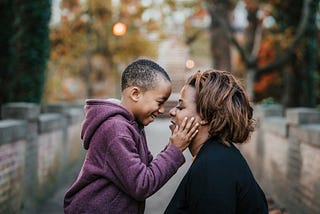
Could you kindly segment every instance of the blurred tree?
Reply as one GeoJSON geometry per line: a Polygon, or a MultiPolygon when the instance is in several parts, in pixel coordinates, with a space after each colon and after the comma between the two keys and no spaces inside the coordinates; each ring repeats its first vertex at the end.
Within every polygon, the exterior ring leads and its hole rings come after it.
{"type": "MultiPolygon", "coordinates": [[[[51,43],[52,47],[50,65],[50,77],[48,78],[46,96],[49,101],[67,99],[82,99],[85,97],[94,97],[119,96],[119,77],[124,65],[136,58],[143,56],[153,58],[156,56],[157,44],[152,37],[160,28],[160,23],[153,19],[143,20],[142,17],[147,9],[140,1],[134,0],[129,1],[93,0],[82,1],[76,0],[63,0],[61,6],[63,13],[61,22],[51,27],[51,43]],[[63,92],[55,90],[58,88],[63,88],[63,80],[70,77],[79,78],[84,82],[87,88],[85,94],[76,93],[77,97],[65,96],[63,92]],[[121,36],[115,36],[112,31],[113,24],[120,21],[127,26],[127,31],[125,35],[121,36]]],[[[161,37],[160,33],[155,37],[161,37]]]]}
{"type": "Polygon", "coordinates": [[[4,0],[0,2],[0,9],[2,16],[0,23],[0,27],[2,31],[0,35],[0,42],[1,48],[0,57],[1,75],[0,82],[1,86],[0,93],[0,103],[22,101],[33,102],[40,103],[43,90],[47,61],[49,54],[49,32],[48,25],[51,13],[51,1],[47,0],[36,0],[30,1],[12,0],[4,0]]]}
{"type": "MultiPolygon", "coordinates": [[[[315,22],[315,9],[319,3],[315,0],[284,1],[278,0],[265,0],[262,2],[255,0],[245,0],[247,12],[248,27],[246,29],[246,42],[243,46],[236,38],[230,20],[227,15],[222,16],[217,10],[218,3],[223,4],[219,1],[207,0],[207,8],[214,21],[215,19],[222,30],[223,28],[225,39],[230,41],[238,51],[246,68],[246,80],[247,89],[251,99],[255,102],[254,89],[254,82],[266,74],[272,73],[276,70],[285,69],[291,64],[290,69],[295,68],[301,56],[306,56],[306,42],[311,38],[307,36],[314,35],[306,32],[310,24],[315,22]],[[261,49],[263,43],[267,38],[274,46],[275,53],[268,59],[268,63],[263,62],[262,58],[266,56],[261,49]],[[274,18],[275,25],[272,28],[266,29],[266,25],[270,24],[270,18],[274,18]],[[301,47],[303,51],[298,51],[301,47]]],[[[305,88],[299,88],[295,83],[294,87],[298,89],[300,96],[290,96],[289,92],[295,91],[291,88],[286,91],[288,96],[284,101],[285,106],[302,105],[312,105],[313,93],[305,93],[305,88]],[[308,97],[306,102],[303,103],[296,98],[304,95],[308,97]],[[289,104],[286,100],[294,101],[289,104]]],[[[301,63],[296,70],[304,74],[308,73],[301,63]]],[[[298,81],[301,76],[297,75],[290,76],[294,81],[298,81]]],[[[315,24],[310,28],[314,30],[315,24]]],[[[225,51],[223,48],[219,51],[225,51]]],[[[311,81],[309,77],[309,86],[311,81]]],[[[233,7],[225,7],[229,9],[233,7]]],[[[313,59],[316,57],[310,57],[313,59]]]]}
{"type": "Polygon", "coordinates": [[[230,45],[230,41],[226,38],[225,34],[224,27],[220,22],[222,20],[228,24],[231,20],[231,14],[233,10],[235,5],[235,1],[229,0],[207,0],[207,6],[211,19],[211,24],[209,28],[210,34],[210,48],[212,56],[213,67],[220,70],[224,70],[231,71],[231,60],[230,45]]]}

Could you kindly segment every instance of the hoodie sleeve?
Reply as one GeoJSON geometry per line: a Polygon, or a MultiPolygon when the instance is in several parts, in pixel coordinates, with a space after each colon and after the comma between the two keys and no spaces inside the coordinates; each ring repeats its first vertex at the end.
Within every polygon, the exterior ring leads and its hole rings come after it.
{"type": "Polygon", "coordinates": [[[180,150],[173,145],[168,146],[166,150],[157,155],[158,156],[147,165],[142,162],[137,150],[136,145],[132,138],[124,136],[115,137],[108,147],[107,164],[112,170],[115,176],[113,182],[119,186],[122,190],[130,195],[137,200],[144,200],[158,190],[175,174],[178,169],[185,161],[183,154],[180,150]]]}

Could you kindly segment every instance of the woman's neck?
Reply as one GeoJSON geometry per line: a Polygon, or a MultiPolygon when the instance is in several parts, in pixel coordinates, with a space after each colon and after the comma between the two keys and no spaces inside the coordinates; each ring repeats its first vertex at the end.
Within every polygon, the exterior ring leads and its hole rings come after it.
{"type": "Polygon", "coordinates": [[[205,127],[201,127],[198,133],[192,142],[189,146],[189,150],[191,154],[193,157],[197,156],[198,153],[203,145],[208,139],[209,138],[208,129],[205,127]]]}

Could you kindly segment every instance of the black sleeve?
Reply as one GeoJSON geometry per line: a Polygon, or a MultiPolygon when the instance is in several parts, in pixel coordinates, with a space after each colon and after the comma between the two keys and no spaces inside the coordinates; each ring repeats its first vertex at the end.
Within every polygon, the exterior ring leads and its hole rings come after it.
{"type": "Polygon", "coordinates": [[[268,214],[268,205],[264,193],[258,184],[254,181],[253,182],[248,191],[243,197],[239,199],[237,209],[237,213],[242,214],[268,214]]]}

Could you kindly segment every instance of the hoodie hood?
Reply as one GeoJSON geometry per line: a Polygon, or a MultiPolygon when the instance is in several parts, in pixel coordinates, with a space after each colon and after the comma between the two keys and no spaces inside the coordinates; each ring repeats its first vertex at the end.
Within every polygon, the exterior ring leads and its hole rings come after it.
{"type": "Polygon", "coordinates": [[[81,138],[83,141],[83,145],[86,150],[89,148],[90,141],[93,136],[95,132],[103,122],[116,115],[121,115],[126,119],[127,119],[129,123],[134,123],[134,119],[132,115],[130,114],[128,110],[121,106],[119,101],[115,102],[114,99],[110,100],[94,99],[88,99],[90,100],[86,100],[85,111],[85,117],[82,123],[81,138]]]}

